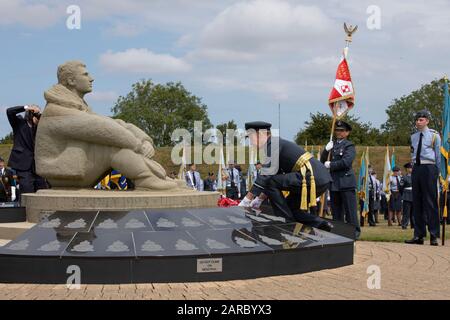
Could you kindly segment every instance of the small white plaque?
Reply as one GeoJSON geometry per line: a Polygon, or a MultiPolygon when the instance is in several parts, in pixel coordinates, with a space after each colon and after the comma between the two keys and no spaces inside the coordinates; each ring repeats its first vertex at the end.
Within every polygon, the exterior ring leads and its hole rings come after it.
{"type": "Polygon", "coordinates": [[[205,259],[197,259],[197,273],[205,273],[222,272],[222,258],[209,258],[205,259]]]}

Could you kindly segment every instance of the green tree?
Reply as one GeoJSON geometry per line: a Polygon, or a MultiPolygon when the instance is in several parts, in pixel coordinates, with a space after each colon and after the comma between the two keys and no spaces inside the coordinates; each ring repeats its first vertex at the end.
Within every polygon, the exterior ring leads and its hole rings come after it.
{"type": "Polygon", "coordinates": [[[218,130],[222,133],[223,137],[223,144],[226,144],[226,138],[227,130],[230,129],[235,130],[237,129],[237,125],[233,120],[217,125],[216,128],[218,130]]]}
{"type": "Polygon", "coordinates": [[[187,91],[180,82],[175,83],[171,82],[164,84],[155,84],[150,80],[142,80],[132,85],[132,91],[125,96],[120,96],[112,110],[114,117],[134,124],[151,136],[157,146],[168,146],[174,144],[171,140],[171,135],[174,130],[178,128],[188,129],[193,135],[194,125],[194,121],[203,121],[203,130],[213,127],[212,126],[207,113],[207,107],[200,98],[187,91]]]}
{"type": "MultiPolygon", "coordinates": [[[[332,123],[332,119],[331,115],[318,112],[315,114],[310,114],[311,120],[305,122],[305,127],[298,132],[295,138],[295,142],[300,145],[304,145],[307,140],[308,145],[324,145],[329,141],[330,137],[332,123]]],[[[349,123],[352,127],[350,138],[352,142],[358,145],[365,145],[369,146],[378,145],[383,145],[385,142],[385,138],[382,134],[379,129],[372,127],[371,123],[364,123],[354,116],[346,116],[343,120],[349,123]]]]}
{"type": "Polygon", "coordinates": [[[394,100],[392,104],[387,108],[386,112],[388,116],[388,120],[381,127],[388,137],[387,143],[391,145],[409,145],[410,141],[410,135],[415,131],[414,114],[418,111],[425,109],[429,110],[432,115],[429,126],[436,130],[441,131],[442,127],[443,90],[444,79],[439,80],[435,80],[428,84],[423,85],[420,89],[414,91],[409,94],[394,100]]]}
{"type": "Polygon", "coordinates": [[[13,144],[13,133],[11,132],[4,137],[0,139],[0,143],[1,145],[8,144],[13,144]]]}

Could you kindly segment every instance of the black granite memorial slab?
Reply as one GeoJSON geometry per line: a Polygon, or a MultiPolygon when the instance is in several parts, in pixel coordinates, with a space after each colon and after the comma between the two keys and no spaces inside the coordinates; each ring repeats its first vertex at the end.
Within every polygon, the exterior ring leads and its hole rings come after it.
{"type": "Polygon", "coordinates": [[[0,223],[6,223],[25,222],[26,220],[26,208],[24,207],[20,207],[20,204],[16,202],[12,202],[14,203],[8,203],[4,206],[0,206],[0,223]]]}
{"type": "Polygon", "coordinates": [[[292,224],[279,225],[275,226],[278,228],[285,231],[294,236],[300,235],[304,237],[314,241],[314,242],[308,245],[309,246],[317,244],[321,245],[332,244],[336,244],[352,242],[352,240],[332,233],[321,230],[299,223],[290,223],[292,224]]]}
{"type": "Polygon", "coordinates": [[[261,252],[272,252],[271,248],[251,237],[246,233],[239,229],[220,229],[216,230],[212,230],[190,231],[189,232],[197,241],[203,249],[211,254],[238,253],[261,252]]]}
{"type": "Polygon", "coordinates": [[[98,211],[74,212],[66,212],[60,211],[52,214],[38,224],[37,227],[47,229],[53,229],[57,231],[66,232],[89,232],[96,218],[99,213],[98,211]]]}
{"type": "Polygon", "coordinates": [[[57,212],[47,217],[41,222],[0,249],[0,282],[27,283],[66,283],[72,266],[78,266],[82,271],[81,283],[123,283],[212,281],[253,278],[274,275],[293,274],[343,266],[353,263],[353,240],[298,223],[286,222],[270,216],[267,212],[247,212],[241,207],[224,208],[161,210],[150,210],[123,212],[57,212]],[[149,231],[158,228],[163,231],[149,231]]]}
{"type": "Polygon", "coordinates": [[[123,212],[115,212],[103,211],[98,214],[93,225],[95,231],[109,232],[128,231],[126,232],[143,231],[154,231],[145,213],[145,211],[141,210],[135,210],[137,211],[123,212]]]}
{"type": "Polygon", "coordinates": [[[212,208],[211,210],[199,209],[188,209],[187,211],[199,219],[207,224],[214,229],[234,228],[247,227],[252,227],[252,222],[250,219],[246,218],[244,209],[239,207],[231,207],[229,208],[212,208]]]}
{"type": "Polygon", "coordinates": [[[74,232],[69,232],[61,233],[52,229],[40,228],[34,228],[27,231],[17,238],[0,249],[0,254],[15,255],[38,256],[59,256],[74,237],[76,233],[74,232]]]}
{"type": "Polygon", "coordinates": [[[139,232],[133,233],[136,249],[137,257],[168,257],[209,255],[194,238],[185,231],[154,231],[150,232],[139,232]]]}
{"type": "Polygon", "coordinates": [[[146,210],[146,214],[152,226],[155,231],[170,231],[193,230],[198,230],[209,229],[210,227],[207,223],[190,214],[187,210],[182,209],[176,210],[162,210],[155,209],[151,210],[146,210]]]}
{"type": "Polygon", "coordinates": [[[69,257],[136,257],[134,245],[133,236],[131,232],[120,232],[116,233],[97,231],[92,231],[88,233],[77,233],[62,254],[62,258],[69,257]]]}
{"type": "Polygon", "coordinates": [[[274,226],[257,226],[251,230],[254,237],[261,242],[275,250],[281,250],[298,249],[306,247],[317,242],[307,237],[302,234],[293,235],[292,233],[274,226]]]}
{"type": "Polygon", "coordinates": [[[245,216],[254,224],[260,226],[264,226],[277,225],[289,223],[291,221],[288,221],[283,217],[270,214],[264,213],[259,210],[255,210],[247,208],[246,207],[245,216]]]}

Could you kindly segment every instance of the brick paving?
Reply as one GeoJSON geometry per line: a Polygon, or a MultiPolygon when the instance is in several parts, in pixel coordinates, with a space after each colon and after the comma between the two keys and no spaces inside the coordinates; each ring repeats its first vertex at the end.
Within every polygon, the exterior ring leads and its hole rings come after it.
{"type": "Polygon", "coordinates": [[[366,242],[357,242],[354,265],[336,269],[319,271],[300,275],[270,277],[251,280],[243,280],[220,282],[189,283],[149,284],[117,285],[84,285],[79,289],[69,290],[63,285],[0,284],[0,299],[103,299],[145,299],[149,300],[160,299],[250,299],[254,300],[269,299],[399,299],[450,299],[450,246],[443,247],[417,246],[410,246],[398,243],[366,242]],[[381,273],[381,289],[368,289],[367,284],[368,277],[367,268],[373,265],[379,266],[381,273]]]}

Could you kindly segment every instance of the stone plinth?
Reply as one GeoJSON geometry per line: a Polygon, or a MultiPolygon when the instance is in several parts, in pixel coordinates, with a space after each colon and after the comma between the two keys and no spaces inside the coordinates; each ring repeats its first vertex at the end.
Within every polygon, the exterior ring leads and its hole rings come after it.
{"type": "Polygon", "coordinates": [[[139,209],[178,208],[197,208],[216,207],[219,196],[219,192],[199,192],[185,189],[166,191],[115,191],[93,190],[41,190],[34,194],[26,194],[22,195],[22,205],[26,207],[27,222],[38,223],[42,215],[56,211],[91,211],[95,210],[110,211],[123,211],[139,209]]]}

